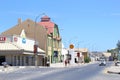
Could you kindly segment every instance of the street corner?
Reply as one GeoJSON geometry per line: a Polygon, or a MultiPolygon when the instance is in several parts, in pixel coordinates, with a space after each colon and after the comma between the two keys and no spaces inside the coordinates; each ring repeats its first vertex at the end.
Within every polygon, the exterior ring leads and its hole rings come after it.
{"type": "Polygon", "coordinates": [[[112,66],[108,68],[107,71],[108,74],[120,74],[120,66],[112,66]]]}
{"type": "Polygon", "coordinates": [[[108,74],[108,72],[113,68],[109,67],[107,67],[101,72],[104,74],[108,74]]]}
{"type": "Polygon", "coordinates": [[[104,74],[108,74],[108,72],[109,68],[105,68],[103,71],[104,74]]]}
{"type": "Polygon", "coordinates": [[[120,74],[120,72],[108,71],[107,72],[107,73],[112,74],[120,74]]]}

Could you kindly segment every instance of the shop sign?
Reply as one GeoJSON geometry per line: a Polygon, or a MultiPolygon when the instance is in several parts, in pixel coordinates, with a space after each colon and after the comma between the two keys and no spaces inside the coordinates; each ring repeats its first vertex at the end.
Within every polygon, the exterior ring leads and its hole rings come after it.
{"type": "Polygon", "coordinates": [[[6,41],[6,37],[0,37],[0,42],[5,42],[6,41]]]}
{"type": "Polygon", "coordinates": [[[26,39],[24,38],[22,38],[22,43],[25,44],[26,43],[26,39]]]}
{"type": "Polygon", "coordinates": [[[16,37],[14,37],[14,42],[17,42],[18,40],[18,38],[16,37]]]}

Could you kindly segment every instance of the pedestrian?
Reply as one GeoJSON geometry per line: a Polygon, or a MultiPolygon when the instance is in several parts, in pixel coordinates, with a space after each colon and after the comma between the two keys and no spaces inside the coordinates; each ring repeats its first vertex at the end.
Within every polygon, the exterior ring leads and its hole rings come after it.
{"type": "Polygon", "coordinates": [[[67,66],[67,60],[65,60],[65,66],[67,66]]]}

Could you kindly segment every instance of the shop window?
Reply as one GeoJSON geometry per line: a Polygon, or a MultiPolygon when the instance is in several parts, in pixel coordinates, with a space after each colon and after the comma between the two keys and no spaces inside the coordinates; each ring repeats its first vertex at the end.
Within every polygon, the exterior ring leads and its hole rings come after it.
{"type": "Polygon", "coordinates": [[[20,56],[18,56],[18,64],[20,67],[20,56]]]}
{"type": "Polygon", "coordinates": [[[27,55],[26,57],[26,62],[27,66],[29,62],[29,59],[27,55]]]}
{"type": "Polygon", "coordinates": [[[16,56],[14,56],[14,64],[16,67],[16,56]]]}
{"type": "Polygon", "coordinates": [[[24,56],[22,56],[22,66],[24,66],[24,56]]]}

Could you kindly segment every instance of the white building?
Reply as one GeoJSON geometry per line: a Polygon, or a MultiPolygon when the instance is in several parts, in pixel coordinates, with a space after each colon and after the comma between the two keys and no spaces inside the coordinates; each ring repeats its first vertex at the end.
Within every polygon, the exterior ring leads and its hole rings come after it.
{"type": "MultiPolygon", "coordinates": [[[[27,38],[25,36],[22,32],[21,35],[22,36],[15,36],[17,35],[9,36],[5,36],[1,35],[0,38],[0,64],[1,66],[2,62],[7,62],[7,63],[12,65],[15,66],[34,66],[35,64],[35,59],[34,48],[33,48],[35,41],[27,38]]],[[[42,66],[44,63],[45,51],[41,50],[43,49],[37,48],[38,50],[36,54],[37,54],[37,64],[38,66],[42,66]]]]}
{"type": "Polygon", "coordinates": [[[70,59],[70,64],[79,63],[83,63],[85,58],[87,58],[89,56],[88,53],[88,49],[86,48],[72,48],[74,49],[66,48],[68,49],[64,48],[64,45],[62,45],[62,49],[63,61],[68,60],[69,57],[70,59]],[[77,53],[79,53],[79,58],[77,54],[77,53]],[[68,54],[69,54],[69,55],[68,56],[68,54]]]}
{"type": "Polygon", "coordinates": [[[62,43],[62,49],[61,53],[63,57],[62,56],[62,61],[65,61],[67,58],[68,51],[65,47],[64,49],[64,45],[62,43]]]}

